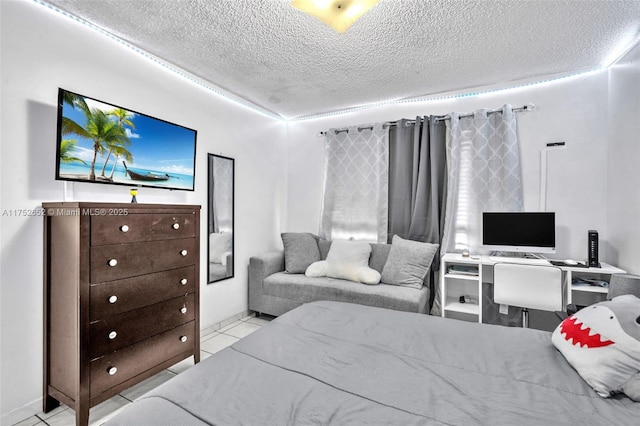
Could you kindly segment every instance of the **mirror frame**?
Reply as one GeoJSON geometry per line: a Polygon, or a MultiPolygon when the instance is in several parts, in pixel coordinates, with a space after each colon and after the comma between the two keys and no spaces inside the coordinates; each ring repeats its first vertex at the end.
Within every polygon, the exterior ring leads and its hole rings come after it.
{"type": "Polygon", "coordinates": [[[209,153],[208,156],[208,200],[207,223],[207,283],[210,284],[235,277],[235,159],[230,157],[209,153]],[[213,190],[214,180],[214,166],[216,159],[231,161],[231,251],[231,257],[230,274],[215,279],[211,279],[211,239],[210,223],[212,222],[212,217],[214,210],[213,190]]]}

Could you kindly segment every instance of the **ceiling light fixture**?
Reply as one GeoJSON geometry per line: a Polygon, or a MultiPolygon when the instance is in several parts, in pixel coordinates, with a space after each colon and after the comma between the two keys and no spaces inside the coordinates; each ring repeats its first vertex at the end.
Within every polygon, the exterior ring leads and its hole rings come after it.
{"type": "Polygon", "coordinates": [[[381,0],[292,0],[292,6],[320,20],[342,34],[346,32],[357,20],[381,0]]]}

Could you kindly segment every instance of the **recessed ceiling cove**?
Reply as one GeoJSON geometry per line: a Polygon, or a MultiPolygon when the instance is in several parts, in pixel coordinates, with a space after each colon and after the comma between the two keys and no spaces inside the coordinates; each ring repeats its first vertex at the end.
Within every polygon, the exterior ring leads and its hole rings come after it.
{"type": "Polygon", "coordinates": [[[571,74],[601,67],[606,59],[630,33],[637,40],[640,11],[640,1],[528,1],[382,0],[342,34],[315,18],[293,7],[290,0],[100,0],[46,0],[52,5],[82,19],[147,52],[205,81],[286,119],[310,116],[393,100],[428,96],[440,93],[545,76],[571,74]]]}

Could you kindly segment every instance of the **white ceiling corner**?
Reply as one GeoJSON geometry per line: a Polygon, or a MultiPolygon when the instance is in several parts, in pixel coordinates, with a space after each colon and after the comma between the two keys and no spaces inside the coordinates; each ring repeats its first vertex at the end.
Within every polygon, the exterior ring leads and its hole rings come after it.
{"type": "Polygon", "coordinates": [[[382,0],[342,35],[316,19],[292,7],[289,0],[45,0],[49,4],[77,17],[154,56],[204,81],[285,119],[311,116],[394,100],[422,97],[469,88],[552,75],[572,74],[599,68],[624,39],[637,38],[640,27],[640,1],[522,0],[470,1],[448,0],[382,0]]]}

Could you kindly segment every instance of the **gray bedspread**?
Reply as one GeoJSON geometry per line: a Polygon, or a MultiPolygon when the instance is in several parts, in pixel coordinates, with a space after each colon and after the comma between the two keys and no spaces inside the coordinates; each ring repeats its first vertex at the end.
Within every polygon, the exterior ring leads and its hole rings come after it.
{"type": "Polygon", "coordinates": [[[623,396],[607,399],[600,398],[580,377],[553,346],[548,332],[465,322],[431,316],[336,302],[314,302],[297,308],[147,394],[108,422],[108,426],[181,425],[380,425],[637,425],[640,420],[640,405],[623,396]]]}

